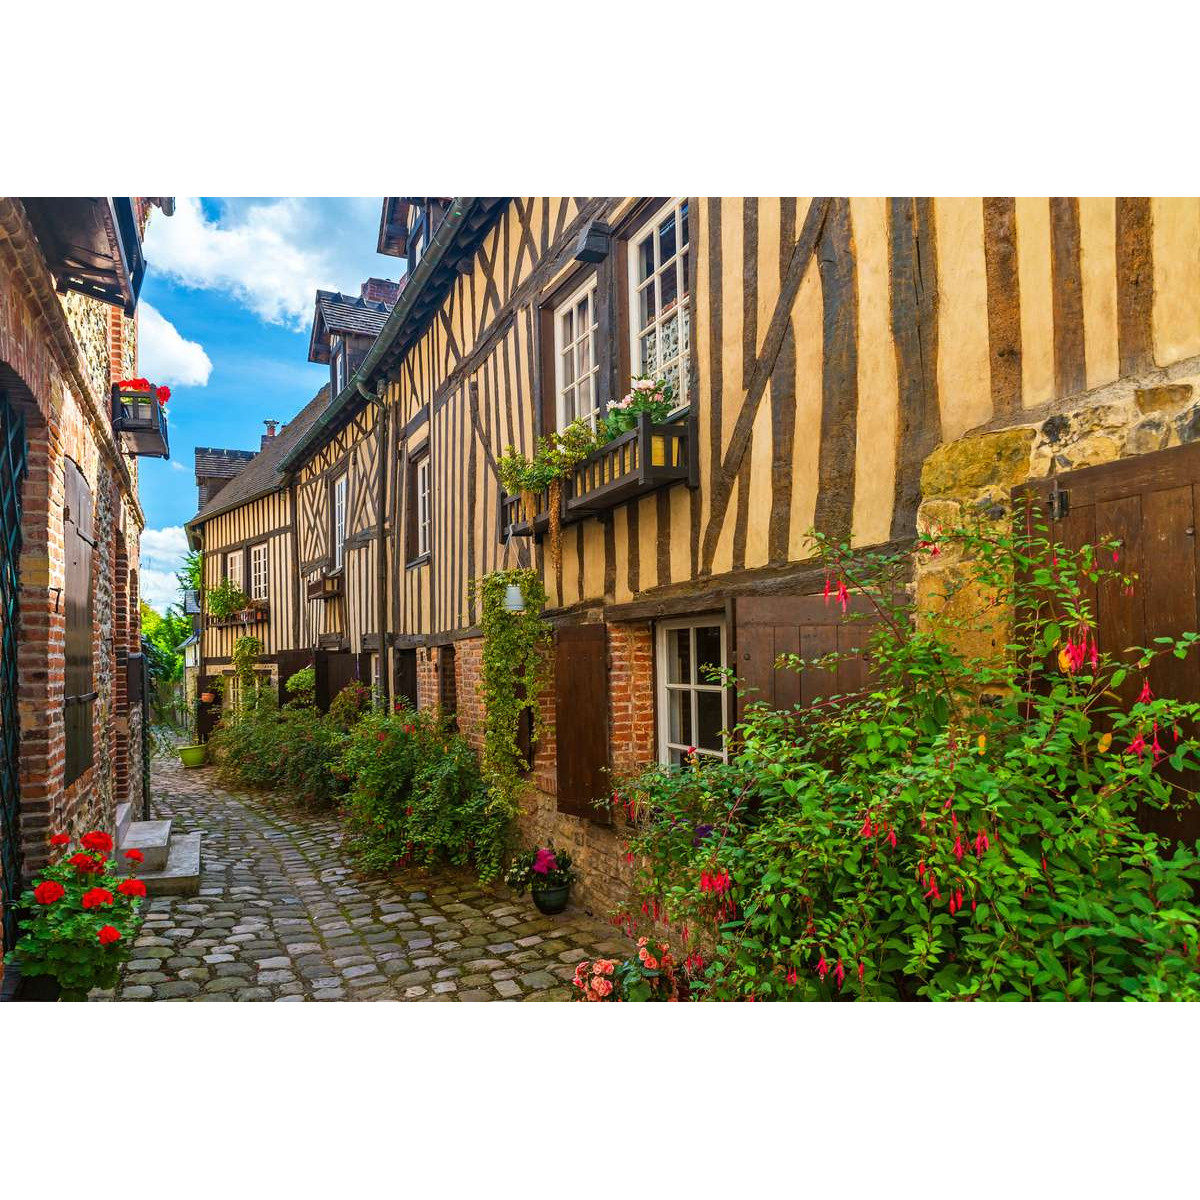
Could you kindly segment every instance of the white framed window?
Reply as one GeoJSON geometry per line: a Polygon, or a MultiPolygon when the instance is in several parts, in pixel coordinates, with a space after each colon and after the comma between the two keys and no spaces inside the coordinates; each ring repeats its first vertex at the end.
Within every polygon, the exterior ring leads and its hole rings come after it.
{"type": "Polygon", "coordinates": [[[726,661],[726,626],[723,617],[713,615],[660,622],[657,629],[658,724],[660,762],[679,765],[693,751],[700,756],[727,759],[727,752],[723,731],[728,727],[728,688],[711,677],[710,670],[723,668],[726,661]]]}
{"type": "Polygon", "coordinates": [[[250,598],[255,599],[268,599],[268,547],[266,542],[251,547],[250,554],[250,573],[251,581],[250,598]]]}
{"type": "Polygon", "coordinates": [[[429,554],[431,549],[431,487],[430,458],[427,454],[416,464],[417,538],[417,557],[429,554]]]}
{"type": "Polygon", "coordinates": [[[554,312],[555,340],[555,391],[558,428],[562,430],[577,419],[584,419],[594,430],[599,406],[598,388],[599,376],[596,335],[597,327],[597,279],[593,276],[554,312]]]}
{"type": "Polygon", "coordinates": [[[334,372],[334,396],[339,395],[344,388],[346,381],[346,360],[342,337],[333,337],[331,344],[334,372]]]}
{"type": "Polygon", "coordinates": [[[344,552],[346,532],[346,516],[348,481],[348,473],[344,473],[335,483],[333,489],[333,519],[332,523],[333,543],[333,566],[335,571],[342,568],[344,561],[344,552]]]}
{"type": "Polygon", "coordinates": [[[658,212],[629,242],[630,322],[632,374],[665,379],[673,385],[677,410],[688,404],[688,355],[690,340],[688,297],[689,235],[688,199],[675,199],[658,212]]]}
{"type": "Polygon", "coordinates": [[[227,553],[225,561],[225,576],[228,581],[235,584],[240,588],[244,588],[243,567],[243,551],[238,551],[227,553]]]}

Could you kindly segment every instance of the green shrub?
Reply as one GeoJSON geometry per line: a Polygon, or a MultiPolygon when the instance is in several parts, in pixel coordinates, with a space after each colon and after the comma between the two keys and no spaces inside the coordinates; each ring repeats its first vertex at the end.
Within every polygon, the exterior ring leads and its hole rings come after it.
{"type": "Polygon", "coordinates": [[[455,865],[473,865],[484,880],[499,874],[508,824],[506,815],[490,810],[475,755],[463,737],[453,732],[436,710],[417,712],[398,706],[396,713],[368,712],[349,733],[337,770],[348,788],[343,807],[353,851],[365,867],[379,871],[398,864],[430,867],[445,862],[455,865]]]}
{"type": "Polygon", "coordinates": [[[218,619],[224,619],[246,608],[249,602],[248,598],[240,586],[226,578],[215,586],[207,590],[205,598],[207,613],[218,619]]]}
{"type": "Polygon", "coordinates": [[[311,665],[297,671],[288,678],[285,683],[286,690],[290,698],[289,704],[311,707],[315,706],[316,681],[315,674],[315,667],[311,665]]]}
{"type": "Polygon", "coordinates": [[[348,684],[335,696],[330,704],[328,716],[333,723],[343,730],[351,729],[373,705],[373,695],[371,689],[357,680],[348,684]]]}
{"type": "Polygon", "coordinates": [[[284,792],[307,806],[322,807],[334,804],[344,789],[343,783],[331,768],[343,749],[346,734],[336,723],[307,707],[290,707],[280,710],[270,689],[261,690],[257,706],[225,717],[208,743],[222,783],[284,792]]]}
{"type": "Polygon", "coordinates": [[[1200,765],[1193,731],[1200,706],[1154,696],[1148,683],[1162,654],[1186,659],[1198,637],[1156,638],[1151,649],[1097,647],[1091,597],[1097,587],[1136,591],[1111,544],[1068,553],[1031,524],[1026,534],[963,529],[924,544],[922,553],[962,560],[945,573],[946,595],[915,626],[896,597],[900,558],[852,558],[847,548],[822,545],[829,571],[831,603],[853,588],[876,598],[879,622],[869,641],[875,680],[859,693],[787,713],[752,704],[737,731],[740,748],[730,764],[649,770],[618,789],[617,806],[627,815],[644,915],[670,920],[705,973],[699,992],[720,999],[1166,999],[1198,995],[1196,888],[1200,878],[1197,850],[1141,829],[1138,810],[1172,813],[1196,802],[1177,782],[1200,765]],[[967,651],[989,619],[1001,649],[984,659],[967,651]]]}

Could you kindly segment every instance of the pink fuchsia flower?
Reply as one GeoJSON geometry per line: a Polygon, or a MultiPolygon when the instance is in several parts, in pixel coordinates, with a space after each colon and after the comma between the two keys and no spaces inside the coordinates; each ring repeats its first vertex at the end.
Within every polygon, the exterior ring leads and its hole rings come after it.
{"type": "Polygon", "coordinates": [[[848,609],[850,596],[848,590],[844,581],[839,580],[837,590],[837,600],[844,614],[848,609]]]}
{"type": "Polygon", "coordinates": [[[830,969],[822,951],[820,955],[816,970],[820,979],[823,982],[830,969]]]}
{"type": "Polygon", "coordinates": [[[1144,679],[1143,686],[1137,700],[1138,703],[1148,703],[1153,700],[1154,695],[1149,684],[1148,679],[1144,679]]]}
{"type": "Polygon", "coordinates": [[[941,896],[937,884],[936,877],[930,873],[928,880],[929,886],[923,897],[927,899],[932,897],[937,900],[941,900],[941,896]]]}
{"type": "Polygon", "coordinates": [[[833,972],[839,991],[843,984],[845,976],[845,971],[840,956],[833,972]]]}
{"type": "Polygon", "coordinates": [[[1135,754],[1139,758],[1139,762],[1143,758],[1147,748],[1143,735],[1140,732],[1133,740],[1125,752],[1135,754]]]}
{"type": "Polygon", "coordinates": [[[860,836],[867,838],[871,837],[875,831],[872,825],[869,812],[864,818],[864,822],[860,830],[860,836]]]}
{"type": "Polygon", "coordinates": [[[858,977],[860,984],[863,982],[865,973],[865,964],[860,961],[857,968],[858,977]]]}
{"type": "Polygon", "coordinates": [[[798,981],[798,975],[796,969],[794,968],[789,968],[786,974],[786,981],[789,986],[796,986],[798,981]]]}
{"type": "Polygon", "coordinates": [[[982,857],[982,855],[990,846],[989,840],[985,831],[980,830],[974,841],[975,851],[978,857],[982,857]]]}
{"type": "Polygon", "coordinates": [[[894,827],[889,827],[888,834],[888,841],[891,847],[895,849],[897,845],[897,836],[894,827]]]}
{"type": "Polygon", "coordinates": [[[533,872],[544,875],[557,868],[557,863],[555,855],[551,849],[543,847],[537,850],[532,867],[533,872]]]}
{"type": "Polygon", "coordinates": [[[961,862],[964,855],[964,849],[960,834],[955,839],[953,850],[954,855],[957,861],[961,862]]]}

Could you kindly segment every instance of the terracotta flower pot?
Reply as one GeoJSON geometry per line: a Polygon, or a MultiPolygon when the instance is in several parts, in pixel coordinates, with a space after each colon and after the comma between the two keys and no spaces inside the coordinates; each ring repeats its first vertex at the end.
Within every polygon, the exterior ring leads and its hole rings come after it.
{"type": "Polygon", "coordinates": [[[215,699],[215,693],[208,691],[200,693],[200,700],[204,703],[212,703],[215,699]]]}

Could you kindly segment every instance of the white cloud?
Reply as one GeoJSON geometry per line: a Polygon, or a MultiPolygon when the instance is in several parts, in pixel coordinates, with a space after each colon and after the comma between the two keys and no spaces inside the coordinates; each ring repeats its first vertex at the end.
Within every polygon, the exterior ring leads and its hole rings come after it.
{"type": "Polygon", "coordinates": [[[186,287],[227,292],[267,322],[302,330],[311,323],[315,289],[322,288],[355,291],[368,274],[396,274],[396,259],[382,260],[374,251],[379,201],[374,199],[321,200],[290,198],[261,201],[228,201],[218,220],[209,220],[197,198],[178,198],[174,216],[152,222],[147,230],[146,257],[151,269],[165,274],[186,287]]]}
{"type": "Polygon", "coordinates": [[[186,535],[182,526],[171,526],[158,529],[147,528],[141,533],[139,588],[140,596],[148,605],[161,613],[170,605],[179,601],[178,584],[174,574],[181,568],[187,549],[186,535]]]}
{"type": "Polygon", "coordinates": [[[139,311],[139,370],[156,383],[183,386],[207,386],[213,363],[199,343],[185,339],[172,324],[148,303],[143,302],[139,311]]]}

